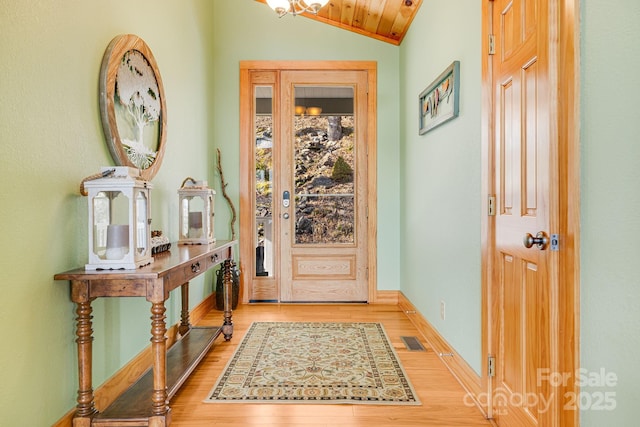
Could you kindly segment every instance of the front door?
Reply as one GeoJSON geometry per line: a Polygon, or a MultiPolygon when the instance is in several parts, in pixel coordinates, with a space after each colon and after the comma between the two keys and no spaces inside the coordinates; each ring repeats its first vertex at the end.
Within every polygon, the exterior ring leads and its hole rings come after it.
{"type": "Polygon", "coordinates": [[[499,426],[547,426],[554,417],[556,407],[549,382],[544,379],[553,369],[555,357],[555,313],[553,263],[549,233],[558,204],[553,199],[554,174],[550,154],[558,148],[551,131],[551,77],[549,55],[549,0],[494,0],[492,14],[495,51],[493,58],[494,134],[494,170],[496,198],[495,237],[491,299],[494,303],[492,345],[495,357],[495,379],[493,383],[493,416],[499,426]]]}
{"type": "Polygon", "coordinates": [[[241,73],[245,90],[241,96],[252,101],[243,103],[242,111],[250,112],[242,122],[241,170],[246,179],[241,184],[249,198],[241,197],[241,254],[244,302],[369,302],[371,291],[368,267],[376,246],[368,250],[372,225],[369,221],[371,189],[368,153],[375,138],[371,131],[373,121],[369,120],[371,105],[368,95],[371,71],[347,67],[341,70],[328,68],[331,64],[325,64],[323,69],[296,68],[285,62],[283,69],[255,70],[241,73]],[[253,229],[253,236],[246,236],[253,229]]]}
{"type": "Polygon", "coordinates": [[[280,176],[281,201],[280,254],[280,272],[281,276],[280,297],[281,302],[366,302],[368,298],[367,273],[367,215],[366,202],[367,180],[366,138],[367,108],[367,74],[362,71],[283,71],[281,75],[282,114],[281,119],[282,138],[281,145],[282,172],[280,176]]]}

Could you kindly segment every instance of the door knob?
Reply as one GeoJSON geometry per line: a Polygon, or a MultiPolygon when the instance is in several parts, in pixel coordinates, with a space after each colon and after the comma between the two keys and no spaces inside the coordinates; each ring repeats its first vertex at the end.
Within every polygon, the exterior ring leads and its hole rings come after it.
{"type": "Polygon", "coordinates": [[[539,231],[535,237],[528,233],[523,237],[523,243],[526,248],[530,248],[534,245],[538,245],[537,246],[539,250],[545,250],[549,243],[549,239],[543,231],[539,231]]]}

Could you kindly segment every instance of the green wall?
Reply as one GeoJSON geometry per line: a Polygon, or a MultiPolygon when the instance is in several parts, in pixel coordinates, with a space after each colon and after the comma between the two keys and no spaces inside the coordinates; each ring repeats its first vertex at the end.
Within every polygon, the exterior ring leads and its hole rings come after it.
{"type": "Polygon", "coordinates": [[[425,0],[401,46],[401,188],[401,290],[427,319],[470,365],[476,372],[480,373],[481,341],[480,219],[481,215],[480,186],[480,139],[481,79],[480,37],[468,34],[481,34],[481,2],[474,0],[450,2],[425,0]],[[455,60],[460,60],[460,111],[458,117],[423,135],[418,134],[418,95],[455,60]],[[445,321],[440,318],[440,301],[445,303],[445,321]]]}
{"type": "MultiPolygon", "coordinates": [[[[401,48],[401,188],[402,291],[478,373],[481,361],[480,299],[480,187],[480,38],[468,36],[469,32],[480,34],[480,1],[443,2],[427,0],[423,4],[401,48]],[[460,117],[423,136],[417,134],[417,94],[454,59],[461,60],[461,88],[460,117]],[[447,302],[446,321],[440,320],[440,300],[447,302]],[[435,39],[431,34],[446,34],[435,39]]],[[[637,106],[640,90],[636,75],[640,62],[640,3],[634,0],[600,1],[582,1],[580,13],[581,49],[581,132],[581,299],[580,352],[582,372],[573,373],[572,379],[585,383],[578,398],[582,426],[620,425],[629,426],[637,424],[640,372],[635,362],[636,352],[640,347],[639,321],[640,281],[635,265],[640,252],[634,238],[640,231],[640,171],[638,167],[640,123],[637,106]],[[598,384],[603,378],[602,372],[618,379],[608,384],[598,384]],[[583,381],[587,377],[591,378],[592,385],[583,381]]]]}
{"type": "MultiPolygon", "coordinates": [[[[87,200],[77,192],[82,179],[113,163],[103,136],[98,105],[98,77],[103,53],[113,37],[128,32],[142,37],[151,48],[162,76],[167,104],[167,146],[162,167],[154,180],[151,196],[153,229],[161,229],[173,241],[177,240],[177,190],[186,176],[207,180],[216,190],[216,236],[228,239],[230,211],[221,194],[215,167],[215,148],[221,148],[228,190],[238,206],[239,61],[245,59],[372,60],[378,62],[379,101],[378,154],[382,160],[378,169],[380,207],[378,236],[380,264],[378,281],[381,289],[398,289],[399,223],[398,167],[399,157],[398,48],[299,17],[278,19],[265,5],[249,0],[228,2],[204,0],[172,1],[143,1],[114,0],[109,2],[0,0],[0,50],[4,59],[0,65],[0,110],[2,155],[0,159],[0,220],[3,225],[0,251],[3,297],[0,301],[0,319],[5,327],[0,356],[0,415],[0,425],[50,425],[75,405],[77,378],[74,305],[70,302],[68,283],[52,280],[53,274],[84,265],[87,261],[87,200]]],[[[98,386],[150,343],[150,305],[142,299],[102,299],[94,302],[94,387],[98,386]]],[[[210,272],[189,286],[192,307],[211,292],[213,276],[210,272]]],[[[179,321],[179,297],[167,302],[167,324],[179,321]]]]}
{"type": "MultiPolygon", "coordinates": [[[[401,290],[478,373],[481,365],[480,286],[480,246],[479,225],[481,198],[479,185],[480,169],[480,39],[469,34],[480,34],[481,2],[469,0],[457,2],[426,0],[423,4],[401,49],[401,148],[401,290]],[[461,59],[461,88],[460,117],[423,136],[417,134],[417,94],[454,59],[461,59]],[[440,321],[440,300],[446,301],[446,321],[440,321]],[[447,34],[434,39],[430,34],[447,34]]],[[[639,321],[640,281],[635,265],[640,252],[634,238],[640,231],[640,169],[637,164],[640,157],[640,118],[637,105],[640,94],[637,71],[640,66],[640,4],[635,0],[581,1],[580,42],[581,231],[581,262],[580,353],[582,372],[572,373],[572,379],[581,382],[589,376],[593,385],[585,384],[577,398],[582,426],[629,426],[637,424],[640,374],[635,362],[640,345],[639,321]],[[603,373],[618,379],[607,384],[596,384],[605,380],[603,373]]],[[[566,396],[564,403],[571,403],[571,396],[566,396]]]]}
{"type": "MultiPolygon", "coordinates": [[[[216,0],[83,2],[79,0],[0,0],[0,94],[0,165],[1,281],[0,322],[4,326],[0,360],[0,425],[49,425],[74,406],[77,383],[73,306],[66,283],[53,281],[54,274],[86,263],[86,200],[77,193],[81,179],[112,163],[102,132],[98,104],[98,77],[102,53],[116,34],[133,33],[142,37],[152,49],[163,78],[167,100],[168,142],[163,165],[152,184],[153,228],[162,229],[174,241],[177,237],[177,189],[186,175],[209,180],[218,191],[216,233],[220,239],[228,237],[228,209],[222,198],[214,166],[216,148],[221,148],[228,190],[238,200],[238,64],[239,60],[338,59],[378,61],[378,246],[379,250],[378,283],[380,289],[401,289],[476,371],[480,371],[480,39],[480,10],[480,1],[441,2],[425,0],[408,35],[400,48],[300,18],[277,18],[265,5],[249,0],[226,2],[216,0]],[[421,137],[417,133],[417,96],[454,58],[461,61],[460,117],[421,137]],[[447,302],[447,321],[439,321],[439,301],[447,302]]],[[[615,392],[615,412],[582,408],[582,426],[633,425],[637,417],[639,371],[635,366],[635,352],[640,346],[637,329],[640,282],[633,266],[640,252],[632,239],[640,232],[640,174],[638,170],[640,122],[636,106],[640,90],[635,74],[640,65],[639,36],[640,5],[634,0],[590,0],[582,5],[581,40],[581,238],[581,356],[583,366],[591,372],[603,368],[618,375],[617,386],[584,388],[586,399],[598,392],[615,392]]],[[[95,387],[147,346],[149,337],[149,305],[144,301],[121,299],[94,302],[95,387]]],[[[191,283],[192,306],[211,292],[212,273],[191,283]]],[[[168,305],[168,323],[175,323],[180,315],[176,297],[168,305]]]]}
{"type": "MultiPolygon", "coordinates": [[[[377,142],[378,166],[377,170],[378,190],[378,289],[399,289],[399,175],[399,84],[398,71],[399,51],[397,47],[301,17],[279,17],[267,6],[251,0],[230,2],[216,1],[214,8],[214,48],[212,53],[215,65],[214,78],[215,84],[213,101],[215,128],[213,132],[213,140],[221,149],[223,157],[233,166],[239,163],[239,61],[244,60],[364,60],[377,62],[378,82],[378,127],[377,142]]],[[[239,176],[231,172],[224,172],[231,193],[238,194],[239,176]]],[[[216,221],[228,223],[228,212],[222,211],[216,221]]]]}
{"type": "MultiPolygon", "coordinates": [[[[98,103],[98,80],[102,55],[114,35],[133,32],[143,38],[151,48],[163,79],[167,103],[167,145],[163,165],[155,180],[151,196],[153,229],[162,229],[173,241],[177,240],[177,190],[186,176],[212,180],[214,159],[210,121],[212,61],[210,57],[213,8],[209,0],[171,1],[80,1],[0,0],[0,93],[1,153],[0,160],[0,199],[2,295],[0,302],[0,321],[4,328],[0,356],[0,425],[48,426],[75,405],[77,382],[74,306],[70,301],[69,283],[52,280],[55,273],[84,265],[87,261],[87,199],[79,195],[80,180],[113,163],[103,136],[98,103]]],[[[150,305],[142,299],[113,299],[94,302],[94,386],[99,385],[150,343],[150,305]]],[[[190,289],[194,305],[211,292],[212,274],[193,282],[190,289]]],[[[171,325],[179,320],[179,297],[167,304],[167,320],[171,325]]]]}
{"type": "Polygon", "coordinates": [[[640,3],[635,0],[591,0],[582,2],[581,45],[581,239],[581,367],[596,380],[602,378],[601,369],[608,375],[615,374],[617,382],[602,386],[587,386],[582,389],[582,426],[632,426],[638,424],[640,393],[640,370],[637,363],[640,346],[640,277],[637,266],[640,250],[635,238],[640,232],[640,116],[638,106],[640,98],[640,81],[637,74],[640,64],[640,3]],[[613,411],[608,410],[614,403],[616,407],[613,411]],[[604,393],[609,393],[609,404],[604,393]]]}

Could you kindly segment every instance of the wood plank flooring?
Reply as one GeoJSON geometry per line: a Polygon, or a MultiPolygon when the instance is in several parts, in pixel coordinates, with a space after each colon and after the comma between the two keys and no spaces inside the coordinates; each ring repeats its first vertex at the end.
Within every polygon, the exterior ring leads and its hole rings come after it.
{"type": "MultiPolygon", "coordinates": [[[[396,305],[240,305],[233,315],[234,335],[231,341],[225,342],[219,337],[207,355],[171,401],[171,427],[223,426],[228,427],[253,426],[304,427],[359,426],[375,427],[388,426],[491,426],[477,408],[465,404],[465,392],[404,314],[396,305]],[[378,322],[382,323],[421,401],[422,406],[281,404],[203,403],[252,321],[345,321],[378,322]],[[407,351],[400,336],[417,336],[427,352],[407,351]]],[[[222,318],[222,312],[213,310],[197,326],[218,325],[222,318]]]]}

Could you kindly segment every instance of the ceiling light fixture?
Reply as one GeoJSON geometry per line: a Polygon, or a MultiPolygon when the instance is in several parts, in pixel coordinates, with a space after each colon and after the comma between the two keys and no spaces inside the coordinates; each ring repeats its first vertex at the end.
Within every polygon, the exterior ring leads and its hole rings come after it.
{"type": "Polygon", "coordinates": [[[304,13],[308,13],[317,14],[319,10],[329,2],[329,0],[266,0],[267,4],[277,13],[279,17],[282,17],[289,13],[295,16],[304,13]]]}

